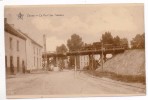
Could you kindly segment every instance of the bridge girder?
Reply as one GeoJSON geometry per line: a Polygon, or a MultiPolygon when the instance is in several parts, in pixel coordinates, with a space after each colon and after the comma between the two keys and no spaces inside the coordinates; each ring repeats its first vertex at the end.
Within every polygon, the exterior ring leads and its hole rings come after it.
{"type": "MultiPolygon", "coordinates": [[[[80,51],[76,51],[68,52],[64,54],[62,53],[57,53],[59,54],[55,53],[50,53],[46,54],[48,58],[53,57],[65,57],[70,56],[83,55],[97,54],[101,54],[103,51],[103,54],[113,54],[122,53],[126,50],[123,48],[115,48],[117,49],[112,49],[98,50],[94,50],[80,51]]],[[[45,54],[43,54],[42,57],[43,59],[45,56],[45,54]]]]}

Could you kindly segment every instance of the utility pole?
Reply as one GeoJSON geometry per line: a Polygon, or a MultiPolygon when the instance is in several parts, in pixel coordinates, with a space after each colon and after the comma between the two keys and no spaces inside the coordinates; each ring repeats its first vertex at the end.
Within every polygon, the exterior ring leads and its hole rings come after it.
{"type": "Polygon", "coordinates": [[[91,58],[92,62],[91,68],[92,72],[92,75],[95,75],[93,74],[94,68],[93,69],[94,66],[93,59],[94,61],[93,56],[93,52],[91,57],[92,59],[91,58]]]}
{"type": "Polygon", "coordinates": [[[103,41],[102,43],[101,50],[102,52],[101,57],[101,61],[102,65],[101,63],[102,67],[102,73],[103,71],[103,55],[104,57],[103,52],[103,48],[104,50],[103,45],[103,41]]]}
{"type": "Polygon", "coordinates": [[[44,47],[44,68],[46,71],[47,67],[47,57],[46,44],[46,35],[44,33],[43,37],[44,47]]]}
{"type": "Polygon", "coordinates": [[[75,56],[75,78],[76,76],[77,69],[76,62],[76,54],[75,56]]]}

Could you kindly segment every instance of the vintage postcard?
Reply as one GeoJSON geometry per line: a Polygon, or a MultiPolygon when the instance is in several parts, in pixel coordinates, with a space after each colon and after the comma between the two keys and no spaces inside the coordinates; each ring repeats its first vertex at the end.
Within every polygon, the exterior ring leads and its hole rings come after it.
{"type": "Polygon", "coordinates": [[[140,3],[132,4],[131,2],[126,4],[106,4],[64,5],[24,5],[26,6],[21,5],[5,6],[4,11],[4,22],[5,50],[6,87],[6,92],[7,98],[33,98],[56,97],[80,97],[87,96],[85,97],[94,96],[133,96],[146,95],[145,55],[145,40],[144,17],[144,4],[140,3]]]}

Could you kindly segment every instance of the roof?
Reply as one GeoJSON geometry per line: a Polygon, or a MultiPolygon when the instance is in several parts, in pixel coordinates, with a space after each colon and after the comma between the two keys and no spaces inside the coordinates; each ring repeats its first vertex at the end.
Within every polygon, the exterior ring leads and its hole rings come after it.
{"type": "Polygon", "coordinates": [[[25,36],[31,40],[32,42],[33,43],[41,47],[42,47],[42,46],[31,38],[26,34],[22,32],[20,31],[22,30],[17,30],[19,31],[25,36]]]}
{"type": "Polygon", "coordinates": [[[41,47],[43,47],[35,41],[26,34],[22,32],[21,31],[16,29],[12,26],[6,22],[5,23],[5,31],[13,35],[25,40],[28,38],[33,42],[31,43],[33,43],[41,47]]]}
{"type": "Polygon", "coordinates": [[[11,34],[20,38],[24,40],[26,40],[26,38],[21,34],[20,33],[20,32],[15,29],[13,29],[15,28],[10,25],[11,24],[5,23],[5,31],[11,34]]]}

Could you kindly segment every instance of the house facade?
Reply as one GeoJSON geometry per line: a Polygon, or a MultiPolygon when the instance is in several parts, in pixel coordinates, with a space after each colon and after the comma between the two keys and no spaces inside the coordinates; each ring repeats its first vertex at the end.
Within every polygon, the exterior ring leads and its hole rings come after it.
{"type": "Polygon", "coordinates": [[[26,70],[30,72],[33,71],[37,70],[42,69],[42,46],[36,42],[28,36],[27,35],[23,33],[23,35],[27,38],[26,43],[26,48],[27,62],[27,66],[26,70]]]}
{"type": "Polygon", "coordinates": [[[87,55],[81,55],[80,58],[80,68],[82,71],[84,67],[89,66],[89,56],[87,55]]]}
{"type": "Polygon", "coordinates": [[[89,55],[81,55],[80,58],[80,69],[83,70],[83,68],[89,66],[91,62],[92,58],[94,62],[95,61],[99,62],[100,60],[100,55],[96,54],[95,55],[94,53],[93,58],[89,57],[89,55]]]}
{"type": "Polygon", "coordinates": [[[13,74],[29,72],[36,70],[42,69],[42,46],[35,41],[26,34],[22,32],[21,31],[16,29],[11,25],[7,23],[6,18],[5,21],[5,56],[6,70],[6,74],[13,74]]]}
{"type": "Polygon", "coordinates": [[[26,38],[13,28],[14,27],[10,25],[5,22],[5,58],[6,74],[12,74],[21,73],[25,73],[26,67],[26,38]]]}

